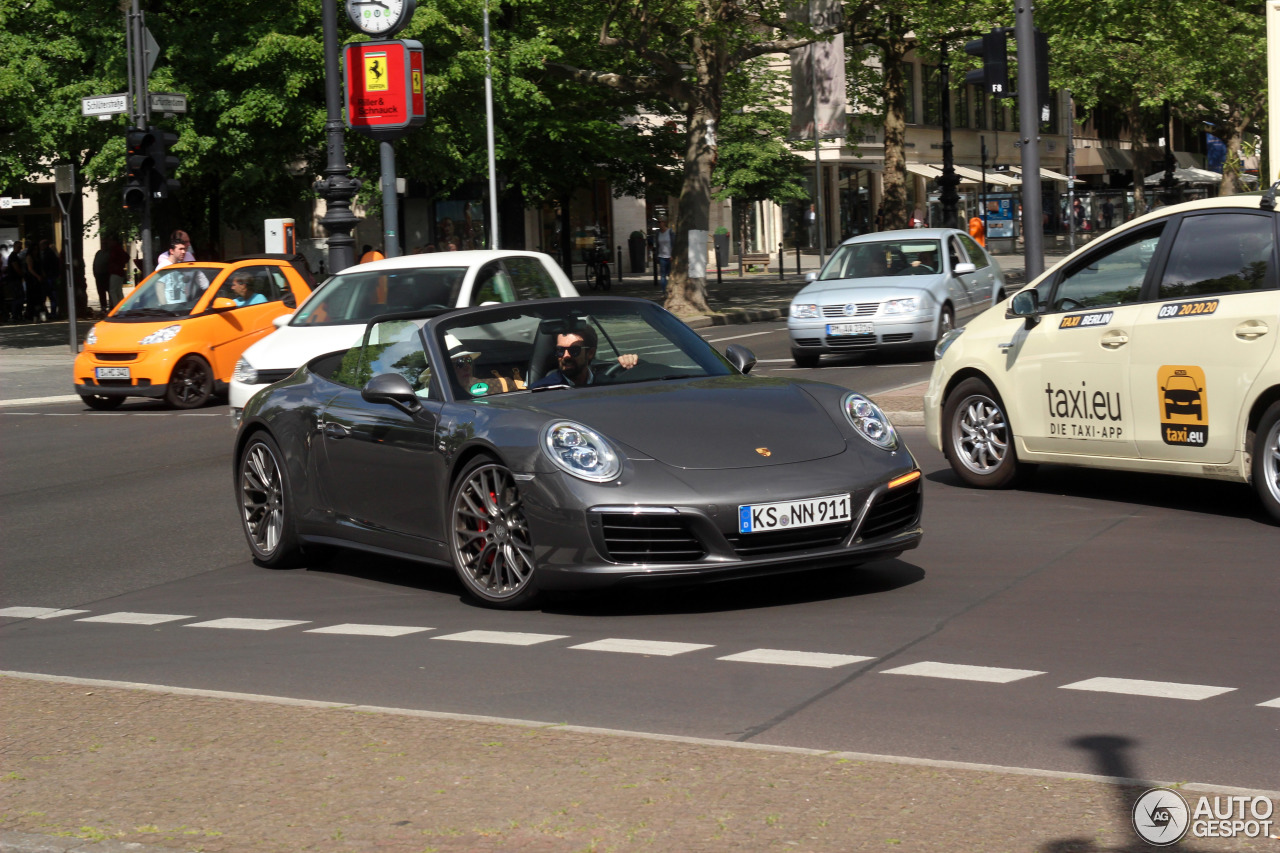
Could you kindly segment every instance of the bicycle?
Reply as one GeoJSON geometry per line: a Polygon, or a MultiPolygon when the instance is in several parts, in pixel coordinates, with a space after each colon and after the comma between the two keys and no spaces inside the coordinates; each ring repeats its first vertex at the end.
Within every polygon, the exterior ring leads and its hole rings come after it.
{"type": "Polygon", "coordinates": [[[606,290],[611,289],[611,278],[609,268],[609,254],[607,248],[600,246],[584,250],[585,272],[586,285],[593,290],[599,289],[606,290]]]}

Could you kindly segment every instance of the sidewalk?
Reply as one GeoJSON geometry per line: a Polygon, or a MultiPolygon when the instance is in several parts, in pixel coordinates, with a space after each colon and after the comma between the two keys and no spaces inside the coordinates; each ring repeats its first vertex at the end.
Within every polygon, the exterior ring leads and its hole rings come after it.
{"type": "MultiPolygon", "coordinates": [[[[129,688],[88,681],[4,677],[0,689],[0,714],[6,720],[0,850],[22,853],[69,850],[109,853],[138,850],[400,853],[482,851],[816,851],[896,850],[947,853],[1145,851],[1130,826],[1131,803],[1150,783],[1086,776],[642,734],[560,725],[190,691],[129,688]]],[[[1277,850],[1276,840],[1216,840],[1184,844],[1180,850],[1277,850]]],[[[1128,770],[1105,745],[1085,744],[1095,766],[1128,770]]],[[[1190,784],[1183,791],[1213,790],[1190,784]]]]}

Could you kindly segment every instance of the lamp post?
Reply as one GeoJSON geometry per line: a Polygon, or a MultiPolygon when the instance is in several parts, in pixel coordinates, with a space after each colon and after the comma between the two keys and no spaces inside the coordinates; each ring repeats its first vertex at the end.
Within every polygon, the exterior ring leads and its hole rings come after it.
{"type": "Polygon", "coordinates": [[[938,70],[941,101],[940,105],[943,141],[943,170],[937,181],[941,188],[942,226],[948,228],[958,228],[957,205],[959,198],[957,187],[960,180],[954,169],[948,51],[947,41],[942,40],[940,44],[940,61],[938,70]]]}
{"type": "Polygon", "coordinates": [[[486,126],[490,206],[490,249],[500,249],[498,202],[497,195],[497,178],[496,174],[492,85],[488,0],[485,1],[484,8],[484,18],[483,33],[486,68],[485,80],[486,126]]]}
{"type": "Polygon", "coordinates": [[[351,235],[358,221],[350,208],[351,201],[361,187],[362,181],[351,177],[349,167],[345,161],[340,66],[337,24],[337,0],[325,0],[322,4],[322,17],[325,63],[325,93],[327,116],[325,127],[327,156],[324,179],[314,184],[314,189],[326,203],[326,214],[319,221],[328,233],[329,272],[337,273],[355,264],[354,240],[351,235]]]}

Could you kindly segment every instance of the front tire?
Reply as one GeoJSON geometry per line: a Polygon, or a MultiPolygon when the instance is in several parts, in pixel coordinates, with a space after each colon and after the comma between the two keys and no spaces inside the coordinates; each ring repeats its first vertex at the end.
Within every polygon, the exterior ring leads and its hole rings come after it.
{"type": "Polygon", "coordinates": [[[124,401],[124,397],[120,396],[86,395],[81,395],[81,399],[84,404],[91,409],[99,411],[109,411],[114,410],[120,407],[124,401]]]}
{"type": "Polygon", "coordinates": [[[296,534],[293,500],[284,464],[284,457],[275,440],[261,431],[249,439],[241,453],[237,481],[242,526],[256,563],[272,568],[287,568],[296,565],[303,554],[296,534]]]}
{"type": "Polygon", "coordinates": [[[213,395],[213,375],[210,365],[198,355],[189,355],[182,358],[175,367],[166,391],[165,399],[172,407],[180,409],[193,409],[205,405],[213,395]]]}
{"type": "Polygon", "coordinates": [[[820,360],[820,353],[807,353],[793,348],[790,353],[797,368],[816,368],[820,360]]]}
{"type": "Polygon", "coordinates": [[[1264,507],[1276,523],[1280,523],[1280,402],[1272,404],[1263,415],[1256,432],[1252,449],[1251,479],[1264,507]]]}
{"type": "Polygon", "coordinates": [[[960,383],[947,398],[943,415],[944,439],[951,468],[968,485],[979,488],[997,489],[1010,487],[1018,473],[1018,465],[1011,427],[999,396],[982,379],[970,378],[960,383]]]}
{"type": "Polygon", "coordinates": [[[504,609],[512,609],[530,606],[539,594],[537,583],[533,547],[521,497],[511,472],[492,458],[481,456],[468,463],[455,482],[450,499],[450,550],[455,570],[470,594],[487,606],[504,609]]]}

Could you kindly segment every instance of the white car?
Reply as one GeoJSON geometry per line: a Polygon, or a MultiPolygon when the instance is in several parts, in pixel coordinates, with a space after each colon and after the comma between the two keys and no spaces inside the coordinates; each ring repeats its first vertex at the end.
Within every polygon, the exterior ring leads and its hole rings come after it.
{"type": "Polygon", "coordinates": [[[1163,208],[1124,225],[1063,260],[1005,303],[942,339],[924,403],[929,443],[945,453],[959,479],[974,487],[997,488],[1011,485],[1019,471],[1043,463],[1162,473],[1252,483],[1266,511],[1280,523],[1280,264],[1277,249],[1280,221],[1272,194],[1213,198],[1163,208]]]}
{"type": "Polygon", "coordinates": [[[550,256],[542,253],[511,250],[474,250],[410,255],[353,266],[326,280],[294,313],[276,319],[277,330],[246,350],[235,369],[229,391],[232,425],[238,427],[245,405],[256,392],[285,378],[313,357],[357,345],[369,319],[382,314],[579,295],[571,281],[550,256]]]}

